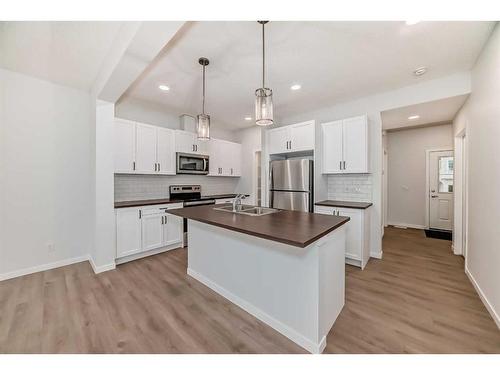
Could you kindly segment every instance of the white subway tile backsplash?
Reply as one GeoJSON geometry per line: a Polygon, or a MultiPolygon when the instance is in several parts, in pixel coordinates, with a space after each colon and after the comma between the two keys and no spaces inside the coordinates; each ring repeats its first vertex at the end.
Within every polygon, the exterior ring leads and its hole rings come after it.
{"type": "Polygon", "coordinates": [[[360,175],[352,174],[354,175],[332,175],[328,176],[328,199],[335,200],[371,202],[372,200],[372,180],[371,175],[360,174],[360,175]]]}
{"type": "Polygon", "coordinates": [[[213,177],[190,175],[160,176],[150,175],[133,175],[115,174],[114,180],[115,191],[115,201],[135,200],[165,198],[169,198],[169,186],[172,185],[194,184],[201,185],[203,195],[212,195],[219,194],[234,193],[239,179],[230,177],[213,177]]]}

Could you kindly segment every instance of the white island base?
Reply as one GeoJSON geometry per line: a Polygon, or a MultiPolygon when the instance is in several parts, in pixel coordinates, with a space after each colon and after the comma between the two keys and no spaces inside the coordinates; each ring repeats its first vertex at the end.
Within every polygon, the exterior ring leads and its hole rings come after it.
{"type": "Polygon", "coordinates": [[[344,305],[345,277],[345,225],[338,228],[304,248],[297,247],[274,241],[261,238],[189,219],[188,244],[188,274],[273,328],[311,353],[321,353],[326,346],[326,337],[344,305]]]}

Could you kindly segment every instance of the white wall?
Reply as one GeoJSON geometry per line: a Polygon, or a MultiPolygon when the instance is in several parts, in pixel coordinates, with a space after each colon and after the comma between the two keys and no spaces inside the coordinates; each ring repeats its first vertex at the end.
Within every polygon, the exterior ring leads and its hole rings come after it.
{"type": "Polygon", "coordinates": [[[426,203],[426,150],[442,148],[447,149],[453,149],[452,124],[410,129],[404,129],[387,133],[388,161],[388,224],[420,228],[425,227],[426,203]]]}
{"type": "MultiPolygon", "coordinates": [[[[438,79],[425,81],[417,84],[343,103],[336,103],[329,107],[293,116],[288,116],[281,114],[280,124],[288,124],[315,119],[317,138],[321,131],[321,123],[364,114],[368,114],[370,133],[370,149],[373,191],[372,196],[373,202],[371,224],[371,256],[381,256],[382,220],[382,139],[381,112],[386,110],[440,99],[448,97],[470,93],[470,75],[467,71],[438,79]]],[[[319,176],[321,166],[318,162],[321,158],[322,150],[317,147],[315,189],[317,193],[326,191],[327,179],[319,176]]],[[[321,199],[318,193],[315,200],[321,199]]]]}
{"type": "Polygon", "coordinates": [[[462,129],[466,129],[468,156],[468,241],[466,260],[466,270],[470,276],[489,310],[496,320],[496,324],[500,327],[500,235],[499,227],[500,219],[500,159],[499,155],[500,141],[500,29],[498,24],[472,70],[472,93],[454,121],[454,135],[458,134],[462,129]]]}
{"type": "Polygon", "coordinates": [[[251,195],[248,199],[248,204],[256,204],[256,199],[254,185],[256,178],[257,178],[254,163],[256,150],[261,152],[262,128],[257,126],[253,126],[237,132],[237,141],[242,144],[242,175],[239,179],[238,184],[236,188],[236,192],[251,195]]]}
{"type": "Polygon", "coordinates": [[[90,245],[91,194],[90,189],[90,142],[91,104],[89,94],[9,71],[0,69],[0,125],[0,208],[0,279],[11,277],[60,264],[80,258],[86,258],[90,245]],[[55,244],[54,251],[49,252],[47,244],[55,244]]]}

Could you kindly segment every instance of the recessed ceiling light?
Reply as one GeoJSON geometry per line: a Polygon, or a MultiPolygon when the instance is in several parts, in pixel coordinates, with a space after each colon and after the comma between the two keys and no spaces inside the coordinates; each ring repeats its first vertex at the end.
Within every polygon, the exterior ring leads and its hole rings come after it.
{"type": "Polygon", "coordinates": [[[290,87],[292,91],[293,90],[297,90],[301,89],[301,85],[299,84],[295,84],[290,87]]]}
{"type": "Polygon", "coordinates": [[[427,72],[427,68],[425,67],[420,67],[415,70],[414,71],[414,75],[416,76],[420,76],[426,73],[427,72]]]}
{"type": "Polygon", "coordinates": [[[406,25],[410,25],[408,26],[414,25],[420,22],[419,20],[409,20],[405,21],[406,25]]]}
{"type": "Polygon", "coordinates": [[[420,118],[420,116],[418,115],[412,115],[408,117],[408,120],[414,120],[420,118]]]}
{"type": "Polygon", "coordinates": [[[248,116],[244,118],[246,121],[251,121],[252,119],[253,118],[248,116]]]}
{"type": "Polygon", "coordinates": [[[160,85],[158,88],[163,91],[169,91],[170,89],[170,87],[166,85],[160,85]]]}

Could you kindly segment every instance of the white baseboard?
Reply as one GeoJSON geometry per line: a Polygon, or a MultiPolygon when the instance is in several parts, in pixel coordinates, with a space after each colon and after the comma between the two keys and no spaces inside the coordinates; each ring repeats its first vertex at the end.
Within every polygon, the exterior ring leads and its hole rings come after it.
{"type": "Polygon", "coordinates": [[[310,352],[315,354],[322,353],[326,346],[326,335],[318,344],[312,341],[290,327],[278,321],[269,315],[259,309],[250,303],[235,295],[228,291],[209,279],[195,271],[189,268],[188,268],[186,273],[230,301],[279,332],[294,342],[310,352]]]}
{"type": "Polygon", "coordinates": [[[0,281],[1,281],[18,277],[38,272],[46,271],[52,269],[86,261],[90,258],[86,255],[78,257],[71,258],[36,266],[26,268],[2,274],[0,274],[0,281]]]}
{"type": "Polygon", "coordinates": [[[116,264],[114,262],[105,265],[97,266],[94,261],[91,255],[89,255],[88,258],[88,260],[95,274],[101,273],[107,271],[112,270],[116,268],[116,264]]]}
{"type": "Polygon", "coordinates": [[[183,243],[181,242],[182,243],[178,243],[164,247],[159,248],[148,251],[135,254],[120,258],[116,259],[115,263],[118,265],[121,264],[139,259],[159,254],[168,251],[178,249],[183,247],[183,243]]]}
{"type": "Polygon", "coordinates": [[[388,225],[398,227],[406,228],[419,229],[423,230],[428,229],[427,226],[423,225],[413,224],[403,223],[399,223],[389,222],[388,225]]]}
{"type": "Polygon", "coordinates": [[[378,259],[382,259],[383,255],[383,251],[374,252],[370,251],[370,257],[376,258],[378,259]]]}
{"type": "Polygon", "coordinates": [[[500,315],[496,312],[491,304],[483,292],[475,279],[468,269],[469,268],[465,267],[465,272],[474,287],[480,298],[483,303],[495,322],[498,328],[500,329],[500,315]]]}

